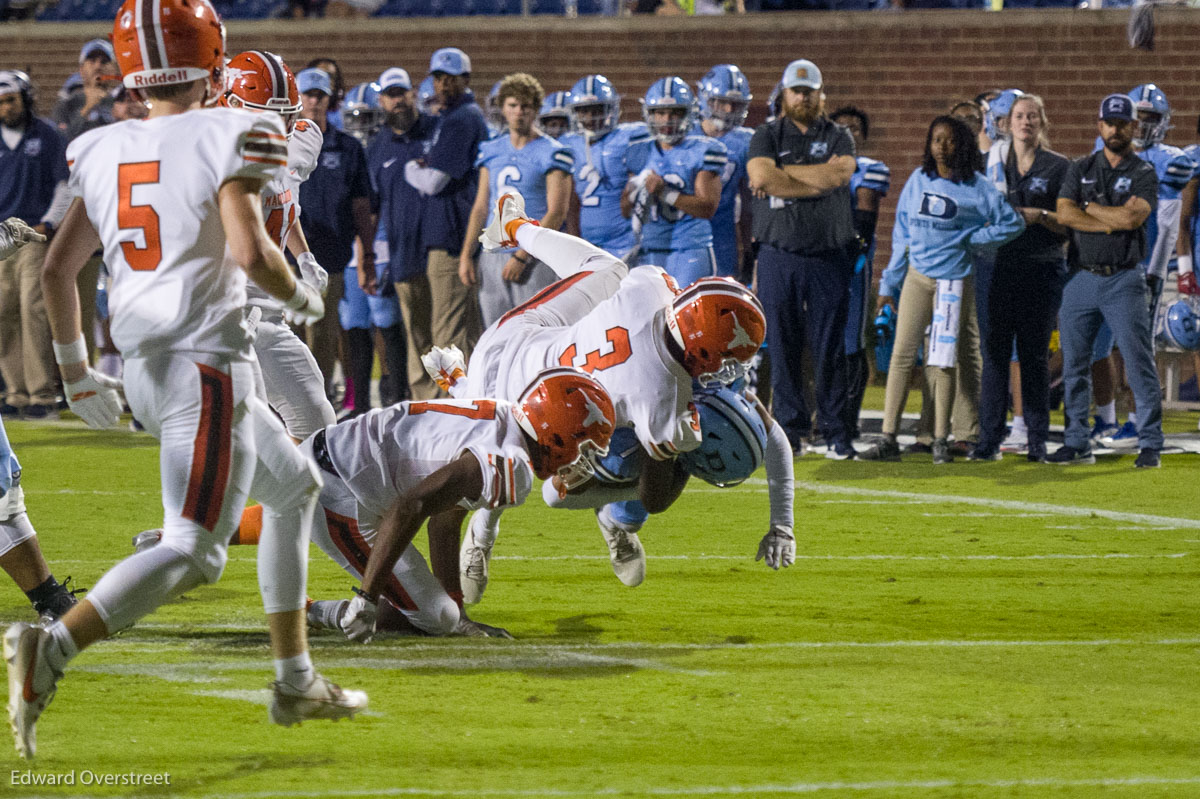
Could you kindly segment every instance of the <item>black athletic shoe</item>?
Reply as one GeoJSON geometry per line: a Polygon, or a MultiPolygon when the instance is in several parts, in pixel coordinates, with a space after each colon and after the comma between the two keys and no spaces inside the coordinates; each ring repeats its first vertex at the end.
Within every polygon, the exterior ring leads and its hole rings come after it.
{"type": "Polygon", "coordinates": [[[1135,461],[1134,467],[1139,469],[1160,468],[1161,464],[1160,454],[1159,450],[1151,448],[1142,448],[1135,461]]]}
{"type": "Polygon", "coordinates": [[[967,459],[971,461],[1001,461],[1003,456],[999,449],[993,446],[987,446],[979,443],[967,456],[967,459]]]}
{"type": "Polygon", "coordinates": [[[1059,465],[1073,465],[1086,464],[1090,465],[1095,463],[1095,457],[1090,449],[1079,450],[1067,445],[1065,445],[1048,456],[1042,462],[1059,465]]]}
{"type": "Polygon", "coordinates": [[[932,443],[932,460],[935,465],[947,464],[953,462],[955,454],[951,446],[946,439],[935,439],[932,443]]]}
{"type": "Polygon", "coordinates": [[[878,441],[866,450],[857,453],[856,459],[867,461],[882,461],[897,462],[901,460],[900,448],[894,439],[885,438],[878,441]]]}

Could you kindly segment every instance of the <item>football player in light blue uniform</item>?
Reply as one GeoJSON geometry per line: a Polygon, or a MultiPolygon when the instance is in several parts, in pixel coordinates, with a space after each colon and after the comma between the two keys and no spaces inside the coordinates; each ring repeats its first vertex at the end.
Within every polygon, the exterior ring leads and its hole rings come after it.
{"type": "MultiPolygon", "coordinates": [[[[875,232],[881,200],[890,189],[890,171],[884,162],[857,154],[855,171],[850,182],[854,226],[864,248],[857,258],[849,290],[850,296],[844,340],[844,347],[847,360],[848,394],[844,417],[852,439],[857,438],[859,433],[858,420],[869,376],[865,341],[873,274],[873,259],[875,252],[875,232]]],[[[854,140],[856,152],[861,152],[869,135],[869,116],[855,106],[845,106],[830,115],[831,120],[846,127],[854,140]]]]}
{"type": "Polygon", "coordinates": [[[748,254],[750,238],[748,205],[746,201],[748,186],[746,173],[749,145],[754,130],[743,126],[752,96],[748,79],[736,65],[722,64],[711,68],[698,84],[697,96],[700,104],[701,128],[704,134],[721,142],[726,147],[728,160],[724,171],[721,198],[711,222],[718,275],[739,278],[748,284],[752,277],[752,264],[743,268],[743,254],[748,254]]]}
{"type": "Polygon", "coordinates": [[[669,76],[652,83],[643,100],[643,112],[646,123],[655,140],[643,169],[630,183],[622,199],[622,211],[634,220],[635,228],[640,221],[642,240],[636,265],[654,265],[664,268],[682,288],[703,277],[716,275],[711,219],[720,201],[723,175],[728,161],[726,147],[717,140],[701,135],[689,135],[695,116],[695,97],[681,77],[669,76]]]}
{"type": "Polygon", "coordinates": [[[501,80],[493,84],[485,101],[484,112],[489,138],[495,138],[508,131],[505,123],[498,98],[499,91],[503,81],[501,80]]]}
{"type": "MultiPolygon", "coordinates": [[[[1182,214],[1180,235],[1188,248],[1188,252],[1180,255],[1177,276],[1177,284],[1178,294],[1182,296],[1194,296],[1200,294],[1200,286],[1197,282],[1193,262],[1194,254],[1200,244],[1200,205],[1197,195],[1197,184],[1200,180],[1200,144],[1193,144],[1183,149],[1185,153],[1197,165],[1197,169],[1182,195],[1183,210],[1188,213],[1182,214]]],[[[1200,134],[1200,120],[1196,131],[1200,134]]]]}
{"type": "Polygon", "coordinates": [[[621,197],[630,175],[641,172],[652,140],[644,123],[619,123],[620,97],[610,81],[602,75],[589,75],[579,80],[571,89],[569,104],[574,131],[559,139],[574,153],[574,194],[572,200],[572,217],[577,212],[580,237],[623,260],[631,259],[637,240],[630,220],[621,213],[621,197]]]}
{"type": "Polygon", "coordinates": [[[570,125],[570,93],[565,91],[558,91],[547,95],[543,102],[537,118],[537,125],[545,135],[555,139],[559,139],[568,132],[570,125]]]}
{"type": "MultiPolygon", "coordinates": [[[[1128,93],[1138,115],[1139,127],[1133,139],[1134,150],[1138,157],[1154,166],[1159,185],[1157,210],[1147,221],[1147,256],[1142,265],[1150,292],[1149,312],[1153,324],[1170,262],[1179,244],[1183,190],[1196,172],[1197,163],[1180,148],[1162,143],[1170,126],[1171,110],[1165,94],[1153,83],[1138,85],[1128,93]]],[[[1129,420],[1116,431],[1100,431],[1100,444],[1115,447],[1132,447],[1137,445],[1137,418],[1131,411],[1129,420]]],[[[1109,358],[1113,349],[1114,337],[1107,323],[1103,323],[1093,345],[1093,363],[1109,358]]]]}
{"type": "Polygon", "coordinates": [[[516,248],[479,253],[477,270],[472,257],[479,235],[496,213],[498,200],[508,191],[515,190],[524,197],[526,216],[551,229],[558,230],[563,226],[568,212],[574,162],[572,150],[540,132],[533,125],[544,98],[541,86],[533,76],[521,72],[505,77],[497,91],[497,99],[505,119],[508,132],[481,144],[476,161],[479,172],[479,187],[469,220],[460,259],[460,276],[468,285],[477,282],[484,327],[488,327],[506,313],[558,279],[549,267],[516,248]]]}

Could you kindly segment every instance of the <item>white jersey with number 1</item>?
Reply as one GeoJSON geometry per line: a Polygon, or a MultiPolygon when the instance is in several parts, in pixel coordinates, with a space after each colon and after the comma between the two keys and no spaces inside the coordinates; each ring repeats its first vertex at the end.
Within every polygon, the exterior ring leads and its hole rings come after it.
{"type": "Polygon", "coordinates": [[[247,277],[241,269],[224,264],[226,239],[216,200],[221,185],[234,178],[258,178],[267,181],[280,177],[287,166],[286,138],[279,115],[220,108],[110,125],[85,133],[70,144],[67,151],[72,192],[85,202],[89,218],[104,244],[104,259],[111,277],[109,300],[114,344],[127,359],[169,351],[207,351],[229,357],[249,357],[249,338],[243,324],[247,277]]]}

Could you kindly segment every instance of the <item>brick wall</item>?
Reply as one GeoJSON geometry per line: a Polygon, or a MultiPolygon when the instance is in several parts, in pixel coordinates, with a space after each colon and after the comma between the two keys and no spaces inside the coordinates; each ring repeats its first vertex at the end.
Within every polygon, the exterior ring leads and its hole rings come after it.
{"type": "MultiPolygon", "coordinates": [[[[812,58],[823,70],[830,107],[854,102],[872,115],[872,136],[866,154],[883,159],[892,169],[895,188],[881,220],[881,258],[887,255],[893,201],[918,160],[927,122],[953,99],[970,96],[987,87],[1018,86],[1046,97],[1053,148],[1073,157],[1087,152],[1095,135],[1094,112],[1102,95],[1152,81],[1160,85],[1172,102],[1176,127],[1168,141],[1182,145],[1196,141],[1196,116],[1200,106],[1200,12],[1177,8],[1157,8],[1158,41],[1155,53],[1131,50],[1124,35],[1129,12],[1056,10],[991,12],[795,13],[681,20],[660,18],[617,19],[493,18],[280,21],[232,24],[229,31],[229,52],[255,47],[277,51],[294,67],[317,55],[332,55],[343,65],[349,85],[372,78],[389,65],[401,65],[420,78],[434,48],[458,45],[473,56],[475,88],[482,93],[504,74],[522,69],[538,75],[548,91],[568,88],[580,76],[594,71],[608,75],[625,95],[626,120],[638,113],[637,99],[655,78],[672,72],[694,82],[713,64],[732,61],[746,70],[755,93],[751,124],[762,120],[766,97],[789,59],[812,58]]],[[[27,68],[48,98],[73,68],[80,44],[89,37],[108,34],[109,26],[9,24],[0,27],[2,64],[27,68]]]]}

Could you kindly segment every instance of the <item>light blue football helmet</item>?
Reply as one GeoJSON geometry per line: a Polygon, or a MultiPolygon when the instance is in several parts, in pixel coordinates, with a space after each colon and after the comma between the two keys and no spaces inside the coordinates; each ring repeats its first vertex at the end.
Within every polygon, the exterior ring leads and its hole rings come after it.
{"type": "Polygon", "coordinates": [[[1160,333],[1160,339],[1161,343],[1186,351],[1200,351],[1200,316],[1188,300],[1181,299],[1176,301],[1167,309],[1163,326],[1160,333]]]}
{"type": "Polygon", "coordinates": [[[585,77],[576,82],[569,92],[570,98],[569,103],[573,127],[588,139],[599,138],[611,131],[618,124],[620,115],[620,96],[611,82],[604,75],[594,74],[585,77]]]}
{"type": "Polygon", "coordinates": [[[653,136],[663,145],[672,146],[682,140],[694,125],[696,107],[696,98],[686,82],[676,76],[668,76],[655,81],[647,91],[642,101],[644,120],[653,136]],[[654,111],[678,109],[682,111],[682,115],[674,115],[668,120],[661,123],[654,121],[654,111]]]}
{"type": "Polygon", "coordinates": [[[365,147],[383,122],[384,115],[379,104],[380,85],[374,82],[365,82],[352,87],[344,96],[341,110],[344,130],[355,138],[365,147]]]}
{"type": "Polygon", "coordinates": [[[997,122],[1000,118],[1008,118],[1015,100],[1024,94],[1022,90],[1013,88],[1003,91],[995,98],[987,103],[987,107],[984,114],[984,126],[987,136],[993,141],[1007,137],[1008,134],[1000,132],[997,122]]]}
{"type": "Polygon", "coordinates": [[[1134,146],[1139,149],[1146,149],[1162,142],[1170,128],[1171,109],[1165,95],[1153,82],[1134,87],[1127,95],[1133,101],[1139,124],[1133,140],[1134,146]],[[1150,118],[1143,118],[1143,114],[1147,114],[1150,118]]]}
{"type": "Polygon", "coordinates": [[[690,474],[718,487],[734,486],[744,481],[762,465],[767,441],[766,426],[755,405],[738,392],[726,387],[698,389],[695,394],[695,404],[699,411],[702,440],[698,448],[680,455],[679,459],[690,474]]]}
{"type": "Polygon", "coordinates": [[[493,134],[506,129],[506,124],[504,120],[499,101],[499,92],[503,80],[495,82],[489,91],[484,107],[485,119],[489,128],[493,134]]]}
{"type": "Polygon", "coordinates": [[[767,121],[770,122],[778,118],[782,115],[782,82],[777,82],[768,97],[767,102],[767,121]]]}
{"type": "Polygon", "coordinates": [[[437,94],[431,74],[425,78],[418,87],[416,102],[417,108],[420,113],[431,114],[433,105],[437,94]]]}
{"type": "Polygon", "coordinates": [[[546,96],[541,106],[537,119],[539,127],[550,137],[557,138],[567,132],[570,126],[570,93],[565,91],[557,91],[546,96]]]}
{"type": "Polygon", "coordinates": [[[746,118],[752,96],[748,79],[735,64],[720,64],[709,70],[697,85],[697,95],[700,107],[700,116],[718,130],[722,132],[742,125],[746,118]],[[733,107],[729,110],[719,107],[727,103],[733,107]]]}
{"type": "Polygon", "coordinates": [[[601,482],[616,486],[629,485],[637,482],[641,474],[642,460],[641,455],[642,447],[632,427],[624,426],[615,429],[609,444],[608,453],[597,458],[594,464],[595,475],[601,482]]]}

